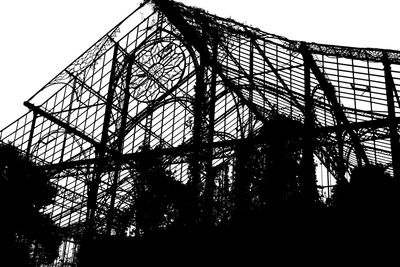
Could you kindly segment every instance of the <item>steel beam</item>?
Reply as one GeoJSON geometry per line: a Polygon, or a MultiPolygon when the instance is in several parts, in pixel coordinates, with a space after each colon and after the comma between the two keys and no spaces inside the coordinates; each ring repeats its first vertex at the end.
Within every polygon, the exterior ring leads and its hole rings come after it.
{"type": "MultiPolygon", "coordinates": [[[[113,102],[116,84],[116,67],[118,59],[118,46],[114,46],[114,50],[112,63],[108,90],[106,103],[101,137],[100,146],[96,151],[96,158],[101,161],[105,156],[105,150],[107,146],[108,138],[108,131],[109,129],[113,102]]],[[[93,174],[93,178],[88,187],[87,212],[87,238],[92,239],[95,234],[95,220],[96,216],[97,204],[98,191],[101,180],[102,174],[103,176],[104,165],[96,163],[95,168],[95,173],[93,174]]]]}
{"type": "Polygon", "coordinates": [[[385,51],[382,62],[384,66],[385,79],[388,116],[387,118],[390,134],[391,151],[393,171],[395,179],[398,180],[400,179],[400,150],[399,143],[398,122],[396,119],[396,114],[394,100],[394,92],[396,88],[392,75],[391,70],[391,63],[386,52],[385,51]]]}
{"type": "Polygon", "coordinates": [[[314,145],[315,141],[314,132],[314,122],[313,101],[313,97],[311,87],[311,71],[310,67],[311,63],[308,58],[305,58],[304,63],[304,108],[304,121],[303,144],[303,160],[302,164],[303,170],[302,174],[300,178],[300,188],[302,196],[303,201],[311,206],[315,200],[316,202],[317,190],[316,179],[315,175],[314,154],[314,145]]]}
{"type": "Polygon", "coordinates": [[[332,107],[336,120],[341,122],[348,133],[353,143],[359,166],[362,165],[363,160],[365,164],[369,164],[369,160],[364,150],[360,140],[357,134],[349,127],[350,123],[347,118],[340,105],[336,97],[334,87],[327,79],[323,73],[319,68],[316,63],[311,53],[310,53],[306,43],[302,43],[301,51],[304,61],[307,61],[309,65],[312,72],[319,83],[327,99],[330,103],[332,107]]]}
{"type": "MultiPolygon", "coordinates": [[[[213,199],[215,187],[215,179],[213,171],[213,147],[215,120],[216,91],[217,75],[214,69],[215,68],[211,68],[211,80],[209,96],[208,109],[208,118],[209,116],[208,130],[207,143],[208,147],[206,151],[206,176],[204,194],[204,219],[206,225],[211,225],[213,222],[213,209],[214,203],[213,199]]],[[[217,63],[218,51],[218,37],[214,34],[213,44],[212,65],[215,65],[217,63]]]]}
{"type": "MultiPolygon", "coordinates": [[[[329,134],[330,133],[336,133],[339,131],[343,131],[347,129],[355,130],[364,128],[377,129],[385,127],[388,127],[388,123],[387,119],[378,119],[372,121],[358,122],[350,123],[347,128],[340,124],[340,125],[324,127],[316,127],[314,130],[316,136],[329,134]]],[[[98,161],[98,159],[85,159],[87,160],[68,161],[47,165],[42,165],[37,167],[39,168],[59,170],[76,168],[77,167],[91,165],[98,161]]],[[[153,150],[152,153],[163,155],[179,156],[188,153],[192,153],[193,149],[190,143],[176,147],[173,147],[153,150]]],[[[238,142],[245,142],[239,139],[240,140],[234,140],[215,142],[201,145],[201,149],[208,149],[210,145],[214,148],[221,148],[233,146],[238,142]]],[[[121,162],[123,163],[131,160],[135,160],[137,153],[131,153],[127,154],[121,155],[121,162]]],[[[117,158],[113,155],[112,157],[106,158],[100,164],[105,164],[108,162],[112,162],[117,158]]],[[[257,141],[252,142],[256,144],[261,144],[262,140],[257,141]]],[[[398,117],[394,120],[398,123],[400,122],[400,118],[398,117]]]]}
{"type": "Polygon", "coordinates": [[[338,150],[338,156],[337,163],[338,167],[337,174],[338,175],[337,179],[345,181],[345,174],[346,170],[344,158],[344,147],[343,132],[343,128],[341,127],[337,127],[336,133],[336,137],[338,150]]]}
{"type": "Polygon", "coordinates": [[[110,205],[107,217],[106,234],[111,236],[111,231],[113,223],[114,216],[115,204],[117,190],[121,164],[121,158],[125,136],[125,131],[126,127],[129,108],[130,94],[129,89],[130,81],[132,73],[132,61],[129,61],[127,69],[124,92],[124,97],[121,115],[121,122],[118,135],[117,148],[116,169],[115,169],[110,192],[110,205]]]}
{"type": "Polygon", "coordinates": [[[35,127],[36,125],[37,114],[34,110],[33,113],[33,118],[31,123],[31,127],[28,141],[28,145],[26,151],[26,158],[29,158],[30,156],[31,151],[32,141],[34,134],[35,127]]]}
{"type": "Polygon", "coordinates": [[[206,111],[205,112],[206,96],[206,82],[205,84],[206,69],[205,58],[204,60],[201,55],[200,59],[200,63],[196,70],[196,76],[195,93],[193,107],[194,118],[192,131],[193,135],[193,153],[189,161],[190,174],[189,184],[191,192],[192,217],[191,219],[193,223],[200,218],[200,208],[199,204],[202,167],[202,163],[205,159],[201,149],[201,147],[204,141],[203,129],[202,128],[204,124],[206,111]]]}
{"type": "MultiPolygon", "coordinates": [[[[304,112],[304,107],[299,104],[296,97],[293,93],[291,89],[289,88],[284,80],[279,73],[279,70],[276,69],[265,54],[264,52],[254,38],[251,38],[251,41],[254,46],[262,57],[265,62],[277,78],[282,85],[284,89],[285,89],[291,100],[296,106],[300,111],[304,112]]],[[[300,65],[296,67],[299,67],[303,65],[300,65]]]]}
{"type": "Polygon", "coordinates": [[[168,19],[182,34],[186,42],[194,47],[199,53],[204,63],[209,66],[213,67],[216,72],[221,78],[227,88],[229,88],[238,96],[242,103],[248,107],[251,112],[257,117],[257,119],[263,122],[266,122],[266,119],[252,103],[244,97],[237,85],[230,81],[227,77],[223,72],[223,68],[219,62],[213,66],[211,66],[212,58],[208,49],[207,43],[206,39],[203,39],[200,33],[188,23],[178,9],[175,8],[175,4],[168,1],[157,0],[153,0],[153,2],[158,8],[168,19]]]}
{"type": "Polygon", "coordinates": [[[50,114],[43,110],[39,107],[29,102],[25,101],[24,104],[25,106],[34,112],[43,117],[56,124],[62,128],[64,128],[67,132],[77,136],[81,138],[85,141],[91,144],[96,148],[100,148],[100,143],[89,137],[80,131],[75,128],[72,127],[68,124],[50,114]]]}
{"type": "MultiPolygon", "coordinates": [[[[322,135],[335,132],[339,130],[342,131],[351,130],[353,131],[361,129],[367,128],[372,130],[382,128],[389,127],[389,121],[386,119],[376,119],[374,120],[358,122],[354,122],[350,123],[346,126],[342,124],[340,124],[333,126],[320,127],[316,128],[316,130],[317,134],[322,135]]],[[[396,117],[392,120],[396,123],[400,123],[400,117],[396,117]]]]}

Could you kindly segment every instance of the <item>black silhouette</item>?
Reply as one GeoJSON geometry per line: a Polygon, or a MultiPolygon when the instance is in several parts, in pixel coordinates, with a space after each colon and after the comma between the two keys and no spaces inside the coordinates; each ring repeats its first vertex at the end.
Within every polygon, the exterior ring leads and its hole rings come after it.
{"type": "Polygon", "coordinates": [[[368,166],[357,167],[352,170],[351,177],[349,183],[345,180],[338,182],[334,189],[331,206],[339,212],[343,213],[350,218],[362,221],[366,224],[372,224],[381,221],[386,222],[390,216],[394,218],[396,211],[400,206],[398,191],[399,184],[388,174],[383,166],[379,165],[366,165],[368,166]]]}
{"type": "Polygon", "coordinates": [[[249,267],[254,259],[273,265],[274,256],[284,253],[286,259],[303,257],[316,261],[316,255],[335,255],[354,254],[354,248],[369,249],[396,240],[399,202],[400,152],[398,128],[398,91],[400,52],[381,49],[354,48],[294,41],[169,0],[143,1],[138,9],[110,31],[24,104],[29,112],[0,131],[1,142],[14,144],[18,149],[1,145],[1,196],[3,246],[12,250],[4,257],[20,259],[20,265],[49,263],[58,255],[52,266],[122,266],[161,261],[163,265],[182,263],[212,265],[218,260],[225,266],[236,263],[240,257],[249,267]],[[321,165],[321,173],[315,171],[321,165]]]}
{"type": "Polygon", "coordinates": [[[164,159],[158,155],[152,154],[148,145],[143,145],[140,151],[140,158],[134,162],[133,171],[131,179],[135,180],[135,196],[132,202],[132,206],[123,212],[120,216],[124,218],[125,225],[121,225],[122,229],[119,231],[122,235],[127,229],[130,222],[134,224],[135,232],[135,236],[139,237],[154,234],[162,230],[179,227],[184,227],[185,223],[185,213],[187,213],[188,198],[187,193],[188,190],[185,185],[174,179],[173,174],[169,171],[164,159]]]}
{"type": "Polygon", "coordinates": [[[0,144],[0,190],[1,230],[1,260],[3,266],[35,266],[39,263],[44,264],[52,263],[58,257],[58,250],[61,240],[61,233],[59,228],[53,222],[48,214],[42,214],[41,209],[48,205],[53,204],[57,191],[54,185],[50,183],[51,174],[40,170],[12,145],[0,144]]]}

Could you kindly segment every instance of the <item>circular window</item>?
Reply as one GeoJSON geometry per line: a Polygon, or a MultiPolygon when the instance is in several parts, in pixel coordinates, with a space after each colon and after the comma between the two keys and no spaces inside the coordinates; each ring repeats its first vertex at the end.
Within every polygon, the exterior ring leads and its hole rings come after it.
{"type": "Polygon", "coordinates": [[[155,100],[178,83],[184,74],[186,62],[186,56],[183,48],[177,40],[161,39],[147,43],[136,52],[132,68],[132,73],[130,85],[130,92],[135,99],[141,102],[150,102],[155,100]]]}

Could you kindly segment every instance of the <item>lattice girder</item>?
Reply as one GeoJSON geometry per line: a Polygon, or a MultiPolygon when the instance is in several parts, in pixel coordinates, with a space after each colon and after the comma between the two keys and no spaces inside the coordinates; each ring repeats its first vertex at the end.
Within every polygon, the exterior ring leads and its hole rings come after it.
{"type": "MultiPolygon", "coordinates": [[[[41,166],[55,170],[54,182],[59,190],[55,204],[45,210],[63,227],[77,228],[81,234],[91,210],[95,215],[95,230],[99,233],[110,231],[110,217],[129,206],[135,192],[132,163],[138,156],[139,147],[146,143],[166,160],[178,180],[187,181],[189,169],[187,158],[197,153],[211,155],[208,168],[232,164],[235,144],[256,134],[272,113],[279,113],[305,124],[307,115],[306,74],[309,70],[315,149],[314,154],[335,177],[340,178],[357,165],[371,163],[384,165],[396,177],[396,165],[392,162],[398,148],[398,128],[400,101],[396,88],[400,82],[400,52],[378,49],[352,48],[293,41],[230,20],[217,17],[198,9],[173,2],[162,4],[154,0],[155,8],[146,2],[110,31],[27,101],[28,112],[0,132],[2,142],[10,142],[26,153],[41,166]],[[91,205],[89,193],[95,192],[95,206],[91,205]],[[205,95],[198,96],[202,85],[205,95]],[[200,103],[203,110],[196,110],[200,103]]],[[[208,171],[203,167],[200,177],[204,183],[208,171]]]]}

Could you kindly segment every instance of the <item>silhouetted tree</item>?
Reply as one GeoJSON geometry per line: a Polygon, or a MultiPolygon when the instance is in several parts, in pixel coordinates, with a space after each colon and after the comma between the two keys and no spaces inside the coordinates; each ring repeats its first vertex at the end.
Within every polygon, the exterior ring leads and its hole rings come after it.
{"type": "MultiPolygon", "coordinates": [[[[307,205],[302,201],[301,180],[303,173],[303,142],[301,141],[303,136],[303,127],[301,123],[278,114],[271,114],[269,120],[265,123],[261,129],[236,146],[235,151],[235,162],[233,172],[233,186],[232,197],[234,208],[232,211],[234,221],[246,224],[262,219],[273,218],[277,218],[284,213],[291,216],[298,216],[302,212],[314,210],[314,206],[307,205]]],[[[314,198],[315,208],[322,205],[318,191],[316,191],[314,198]]],[[[315,176],[310,179],[316,179],[315,176]]]]}
{"type": "MultiPolygon", "coordinates": [[[[240,198],[247,192],[249,200],[252,204],[260,208],[280,208],[291,205],[297,205],[301,198],[300,183],[300,177],[302,174],[302,144],[301,139],[302,125],[298,122],[277,114],[273,114],[268,121],[255,136],[236,149],[236,160],[235,173],[236,189],[236,193],[243,191],[236,197],[240,198]]],[[[318,193],[316,192],[315,200],[319,199],[318,193]]]]}
{"type": "Polygon", "coordinates": [[[349,183],[350,182],[343,178],[341,179],[336,180],[336,183],[332,190],[332,195],[330,199],[327,199],[328,206],[333,208],[336,209],[343,209],[347,207],[350,201],[351,194],[350,189],[349,183]]]}
{"type": "Polygon", "coordinates": [[[5,254],[1,257],[2,265],[7,262],[11,266],[32,266],[38,263],[51,263],[58,255],[58,249],[61,242],[60,230],[53,222],[50,217],[42,212],[43,208],[53,203],[57,191],[50,181],[51,175],[44,171],[40,170],[19,151],[12,145],[0,144],[0,210],[2,214],[1,219],[0,237],[1,252],[5,254]]]}
{"type": "Polygon", "coordinates": [[[255,149],[251,139],[248,142],[240,143],[235,147],[235,157],[236,159],[234,167],[234,174],[233,199],[232,197],[234,207],[233,214],[236,220],[241,218],[239,217],[245,217],[248,212],[252,209],[251,201],[250,192],[251,183],[254,182],[254,159],[255,149]]]}
{"type": "Polygon", "coordinates": [[[143,145],[140,151],[140,155],[134,164],[134,171],[132,175],[135,182],[134,194],[133,201],[130,206],[118,214],[121,235],[133,222],[135,229],[135,236],[144,236],[174,227],[179,228],[185,226],[188,209],[187,203],[188,195],[188,191],[186,186],[175,179],[171,171],[168,170],[168,166],[163,157],[156,152],[160,147],[151,150],[148,145],[143,145]]]}
{"type": "Polygon", "coordinates": [[[260,135],[263,141],[260,151],[264,162],[260,172],[262,178],[260,182],[259,192],[261,201],[264,206],[273,207],[280,207],[284,205],[292,204],[298,202],[300,193],[299,180],[301,174],[302,154],[302,146],[300,132],[301,134],[301,125],[297,122],[279,115],[275,115],[264,126],[260,135]]]}
{"type": "Polygon", "coordinates": [[[331,229],[335,231],[332,236],[333,241],[339,242],[346,239],[346,241],[351,247],[355,247],[367,249],[379,247],[386,246],[397,241],[399,234],[398,225],[399,221],[397,213],[399,206],[399,187],[397,182],[386,172],[384,167],[379,165],[365,165],[353,169],[350,176],[350,181],[338,181],[334,188],[332,197],[330,210],[332,225],[331,229]]]}
{"type": "Polygon", "coordinates": [[[375,212],[379,210],[381,211],[391,209],[398,205],[398,195],[396,191],[398,189],[398,185],[386,171],[384,167],[380,165],[368,165],[354,168],[351,173],[350,182],[344,181],[338,181],[333,191],[332,202],[333,207],[344,210],[375,212]]]}

